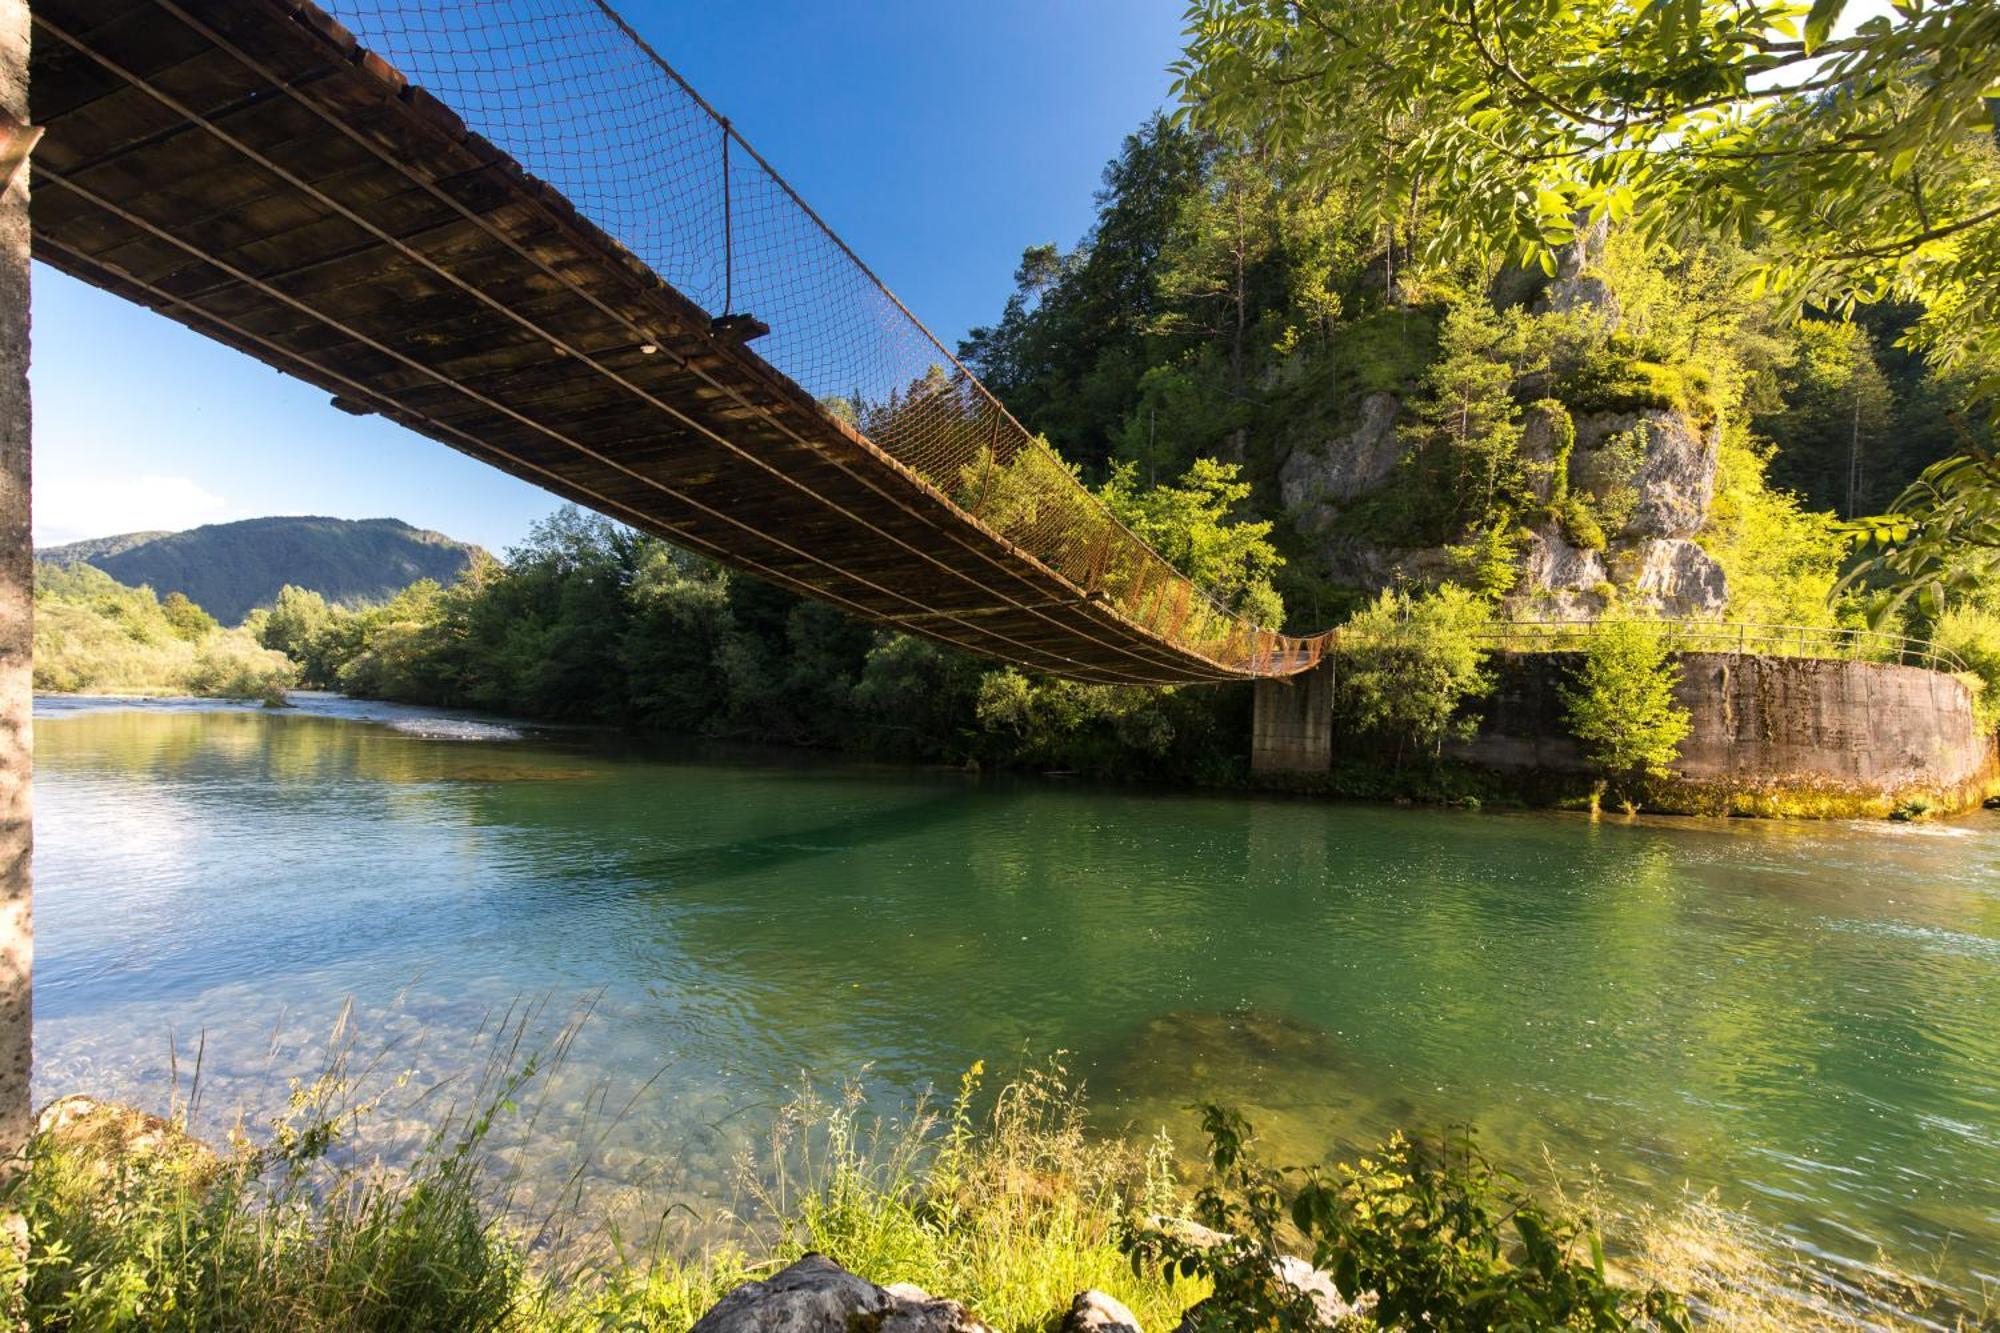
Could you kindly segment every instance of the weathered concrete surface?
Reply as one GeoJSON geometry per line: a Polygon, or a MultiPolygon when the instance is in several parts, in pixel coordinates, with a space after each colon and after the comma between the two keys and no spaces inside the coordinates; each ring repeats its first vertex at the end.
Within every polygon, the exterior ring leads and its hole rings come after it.
{"type": "MultiPolygon", "coordinates": [[[[1883,793],[1916,787],[1951,788],[1978,777],[1992,759],[1992,739],[1980,734],[1973,715],[1972,694],[1964,683],[1943,673],[1901,665],[1718,653],[1683,654],[1678,702],[1690,712],[1692,727],[1675,768],[1681,777],[1701,781],[1829,783],[1883,793]]],[[[1484,720],[1476,738],[1451,748],[1455,757],[1492,768],[1566,773],[1588,771],[1582,752],[1566,730],[1560,689],[1582,659],[1580,654],[1501,654],[1495,658],[1496,692],[1483,702],[1484,720]]]]}
{"type": "MultiPolygon", "coordinates": [[[[33,1127],[30,1098],[32,920],[31,916],[32,622],[32,548],[30,529],[29,257],[28,170],[24,165],[0,201],[0,1182],[14,1171],[33,1127]]],[[[29,8],[25,0],[0,0],[0,111],[22,126],[28,121],[29,8]]],[[[4,1219],[9,1241],[24,1245],[26,1236],[18,1214],[4,1219]]]]}
{"type": "Polygon", "coordinates": [[[1313,669],[1288,679],[1256,681],[1255,685],[1252,747],[1252,771],[1260,773],[1301,772],[1327,772],[1332,757],[1334,662],[1330,656],[1313,669]]]}

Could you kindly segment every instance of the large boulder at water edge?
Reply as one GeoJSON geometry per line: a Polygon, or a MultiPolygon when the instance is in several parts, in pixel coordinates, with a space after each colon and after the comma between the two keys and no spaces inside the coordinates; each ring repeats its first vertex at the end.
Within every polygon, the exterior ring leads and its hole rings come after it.
{"type": "Polygon", "coordinates": [[[1077,1294],[1061,1326],[1063,1333],[1142,1333],[1137,1318],[1128,1307],[1109,1294],[1094,1288],[1077,1294]]]}
{"type": "Polygon", "coordinates": [[[886,1289],[850,1273],[823,1255],[809,1254],[767,1280],[749,1282],[730,1292],[694,1325],[693,1333],[993,1333],[955,1301],[933,1299],[919,1289],[904,1283],[886,1289]]]}

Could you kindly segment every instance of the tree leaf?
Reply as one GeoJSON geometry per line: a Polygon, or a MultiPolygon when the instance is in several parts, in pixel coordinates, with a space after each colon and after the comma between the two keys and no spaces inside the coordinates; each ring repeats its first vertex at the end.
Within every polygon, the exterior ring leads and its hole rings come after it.
{"type": "Polygon", "coordinates": [[[1807,54],[1811,54],[1825,42],[1848,0],[1814,0],[1804,27],[1804,48],[1807,54]]]}

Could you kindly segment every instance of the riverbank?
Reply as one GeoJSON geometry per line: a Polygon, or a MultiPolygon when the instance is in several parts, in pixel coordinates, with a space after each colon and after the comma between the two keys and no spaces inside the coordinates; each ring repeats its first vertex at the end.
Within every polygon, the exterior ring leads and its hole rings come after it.
{"type": "MultiPolygon", "coordinates": [[[[348,1141],[385,1095],[340,1063],[301,1089],[270,1129],[217,1151],[187,1136],[180,1122],[74,1097],[47,1109],[20,1195],[30,1241],[23,1310],[29,1328],[354,1330],[431,1328],[553,1333],[611,1328],[686,1333],[732,1291],[737,1297],[703,1326],[727,1331],[852,1329],[855,1301],[935,1333],[1092,1333],[1107,1315],[1141,1333],[1169,1333],[1199,1303],[1205,1329],[1269,1327],[1274,1299],[1281,1329],[1403,1327],[1379,1312],[1420,1298],[1438,1327],[1486,1327],[1479,1311],[1501,1297],[1546,1310],[1553,1325],[1574,1302],[1593,1301],[1588,1327],[1771,1330],[1830,1326],[1975,1329],[1988,1317],[1921,1279],[1879,1268],[1859,1287],[1704,1199],[1665,1212],[1623,1209],[1597,1185],[1514,1182],[1460,1152],[1434,1159],[1396,1139],[1384,1150],[1418,1178],[1351,1163],[1318,1177],[1336,1183],[1318,1248],[1289,1224],[1263,1233],[1241,1190],[1266,1169],[1219,1157],[1228,1170],[1183,1179],[1184,1160],[1164,1138],[1141,1144],[1091,1135],[1080,1095],[1053,1064],[983,1094],[975,1065],[950,1101],[872,1117],[857,1092],[796,1100],[771,1119],[763,1152],[740,1161],[727,1229],[691,1246],[685,1225],[637,1237],[604,1230],[569,1197],[536,1212],[515,1204],[507,1161],[489,1151],[494,1122],[541,1104],[545,1057],[523,1054],[442,1115],[410,1161],[386,1163],[354,1155],[348,1141]],[[1271,1261],[1299,1249],[1332,1268],[1369,1275],[1365,1292],[1287,1266],[1273,1283],[1271,1261]],[[813,1294],[781,1298],[755,1283],[815,1253],[864,1279],[858,1287],[826,1267],[789,1270],[788,1282],[813,1294]],[[1097,1293],[1098,1323],[1064,1320],[1083,1292],[1097,1293]],[[1217,1233],[1170,1219],[1195,1218],[1247,1228],[1219,1248],[1217,1233]],[[1179,1274],[1160,1271],[1161,1246],[1186,1257],[1179,1274]],[[1424,1216],[1426,1246],[1408,1245],[1406,1225],[1424,1216]],[[1556,1247],[1546,1257],[1522,1244],[1541,1235],[1556,1247]],[[1600,1277],[1593,1255],[1601,1242],[1611,1258],[1600,1277]],[[1507,1219],[1536,1216],[1536,1232],[1507,1219]]],[[[1267,1179],[1287,1202],[1309,1179],[1288,1174],[1267,1179]]]]}

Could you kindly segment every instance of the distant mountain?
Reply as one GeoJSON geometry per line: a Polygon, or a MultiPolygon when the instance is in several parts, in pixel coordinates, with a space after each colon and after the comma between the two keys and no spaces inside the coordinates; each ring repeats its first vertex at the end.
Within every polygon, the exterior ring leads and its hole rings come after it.
{"type": "Polygon", "coordinates": [[[424,577],[449,584],[467,565],[479,548],[393,519],[350,520],[309,516],[260,518],[199,527],[176,533],[137,533],[93,539],[37,551],[38,558],[63,563],[90,563],[126,585],[150,585],[161,597],[178,590],[226,624],[238,623],[253,608],[270,604],[286,583],[320,592],[330,600],[350,604],[384,600],[424,577]]]}

